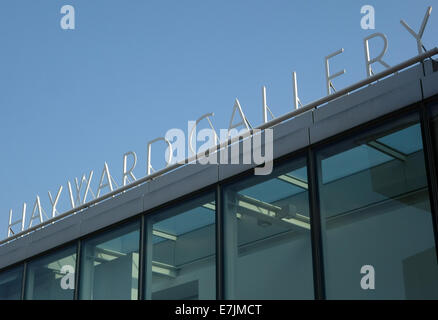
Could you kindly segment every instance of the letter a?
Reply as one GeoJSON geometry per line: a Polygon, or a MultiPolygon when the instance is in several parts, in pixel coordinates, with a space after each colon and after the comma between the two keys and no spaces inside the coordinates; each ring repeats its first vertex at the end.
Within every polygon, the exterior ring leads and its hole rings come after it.
{"type": "Polygon", "coordinates": [[[369,289],[374,290],[375,288],[375,270],[373,266],[369,265],[363,265],[360,271],[361,274],[365,274],[361,279],[360,284],[362,289],[367,290],[369,289]]]}
{"type": "Polygon", "coordinates": [[[252,127],[248,120],[244,114],[239,101],[236,97],[235,102],[235,103],[233,107],[232,115],[230,119],[228,131],[228,134],[230,134],[231,129],[238,128],[238,127],[244,125],[248,131],[252,127]],[[236,110],[238,110],[241,120],[240,122],[233,124],[233,122],[236,112],[236,110]]]}
{"type": "Polygon", "coordinates": [[[375,11],[373,6],[369,5],[365,5],[361,7],[361,14],[365,14],[361,19],[361,28],[365,30],[370,29],[375,29],[375,11]]]}
{"type": "Polygon", "coordinates": [[[69,289],[74,289],[74,275],[75,271],[73,266],[69,265],[63,265],[60,271],[61,274],[66,274],[61,278],[61,282],[60,284],[62,289],[66,290],[69,289]]]}
{"type": "Polygon", "coordinates": [[[69,5],[63,5],[60,11],[61,14],[65,14],[61,19],[60,24],[62,29],[66,30],[69,29],[74,30],[75,28],[75,10],[73,6],[69,5]]]}

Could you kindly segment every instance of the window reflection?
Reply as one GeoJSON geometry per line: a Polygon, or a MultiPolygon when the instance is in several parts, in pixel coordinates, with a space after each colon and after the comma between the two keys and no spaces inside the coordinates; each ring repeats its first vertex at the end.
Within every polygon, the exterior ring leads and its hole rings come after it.
{"type": "Polygon", "coordinates": [[[323,227],[326,289],[328,298],[367,299],[409,299],[438,298],[438,272],[426,173],[422,143],[421,129],[417,115],[414,114],[344,141],[327,146],[318,151],[320,207],[323,227]],[[372,265],[375,271],[375,289],[362,289],[360,282],[364,275],[359,272],[364,265],[372,265]]]}
{"type": "Polygon", "coordinates": [[[0,272],[0,300],[20,300],[21,298],[22,279],[23,273],[23,267],[22,265],[0,272]]]}
{"type": "Polygon", "coordinates": [[[72,300],[74,297],[74,275],[76,264],[76,246],[74,245],[59,250],[39,258],[33,260],[27,264],[26,273],[26,282],[25,299],[30,300],[72,300]]]}
{"type": "Polygon", "coordinates": [[[139,256],[139,232],[140,222],[134,222],[104,233],[92,238],[85,240],[82,245],[80,285],[80,298],[98,300],[104,299],[108,300],[112,299],[123,300],[138,299],[139,256]]]}
{"type": "Polygon", "coordinates": [[[146,294],[146,299],[215,299],[215,205],[214,194],[208,194],[186,202],[180,205],[170,208],[152,216],[147,220],[148,232],[146,253],[148,257],[147,261],[146,294]]]}
{"type": "Polygon", "coordinates": [[[251,176],[224,188],[224,194],[226,257],[227,299],[313,299],[313,284],[310,233],[310,223],[308,199],[308,189],[306,159],[302,158],[276,168],[270,176],[251,176]]]}

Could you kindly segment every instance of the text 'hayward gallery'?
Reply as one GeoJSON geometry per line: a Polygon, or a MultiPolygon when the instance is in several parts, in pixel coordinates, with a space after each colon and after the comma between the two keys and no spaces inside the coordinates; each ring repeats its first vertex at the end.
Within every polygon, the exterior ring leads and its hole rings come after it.
{"type": "Polygon", "coordinates": [[[270,175],[254,175],[254,166],[230,164],[186,165],[141,184],[83,210],[20,236],[0,243],[0,299],[394,299],[438,299],[437,229],[438,195],[438,65],[431,57],[418,57],[351,89],[347,94],[328,96],[325,102],[298,111],[291,117],[272,126],[273,136],[274,167],[270,175]]]}

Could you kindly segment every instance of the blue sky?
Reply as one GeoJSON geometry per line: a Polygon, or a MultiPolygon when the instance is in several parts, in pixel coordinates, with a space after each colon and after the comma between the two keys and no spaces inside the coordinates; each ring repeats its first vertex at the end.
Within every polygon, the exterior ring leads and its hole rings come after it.
{"type": "MultiPolygon", "coordinates": [[[[14,209],[14,218],[18,218],[23,202],[27,202],[29,218],[36,195],[40,196],[44,210],[49,214],[51,210],[47,190],[55,194],[61,184],[64,188],[58,208],[61,212],[69,209],[66,184],[94,169],[92,187],[95,191],[105,160],[117,183],[121,183],[123,154],[131,150],[137,152],[138,162],[135,173],[138,178],[146,175],[146,147],[148,141],[164,135],[169,128],[186,129],[188,120],[194,120],[208,112],[215,112],[213,120],[216,128],[227,128],[236,96],[253,126],[261,123],[261,85],[267,85],[268,104],[276,116],[292,110],[292,94],[291,71],[298,72],[299,95],[304,105],[326,95],[324,57],[340,48],[346,51],[330,61],[333,72],[346,68],[346,74],[333,81],[338,90],[366,77],[364,59],[363,38],[375,32],[387,34],[389,45],[385,60],[391,66],[418,54],[415,39],[400,25],[402,18],[417,32],[428,6],[438,4],[437,0],[383,1],[335,0],[331,1],[187,0],[182,1],[172,0],[149,1],[141,0],[1,0],[0,5],[0,142],[2,153],[0,168],[0,238],[6,237],[9,209],[14,209]],[[361,7],[367,4],[374,5],[376,30],[361,30],[361,7]],[[74,5],[76,30],[63,30],[60,26],[62,5],[74,5]]],[[[436,5],[422,37],[427,49],[437,46],[438,10],[436,5]]],[[[371,52],[380,52],[381,43],[371,41],[371,52]]],[[[161,161],[164,148],[154,148],[161,161]]]]}

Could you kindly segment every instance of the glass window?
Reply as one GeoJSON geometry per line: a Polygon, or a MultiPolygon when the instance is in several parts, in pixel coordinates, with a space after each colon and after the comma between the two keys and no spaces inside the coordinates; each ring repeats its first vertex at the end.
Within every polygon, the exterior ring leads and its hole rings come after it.
{"type": "Polygon", "coordinates": [[[20,300],[21,298],[22,285],[23,267],[22,265],[0,272],[0,300],[20,300]]]}
{"type": "Polygon", "coordinates": [[[146,299],[180,300],[181,299],[216,299],[215,284],[215,221],[216,217],[215,210],[215,194],[211,193],[185,202],[181,204],[162,211],[147,218],[146,223],[146,295],[146,299]]]}
{"type": "Polygon", "coordinates": [[[76,264],[76,246],[73,245],[32,260],[27,264],[26,271],[25,299],[30,300],[73,300],[74,296],[74,276],[76,264]]]}
{"type": "Polygon", "coordinates": [[[277,167],[269,176],[252,176],[241,180],[224,188],[225,233],[226,249],[225,259],[226,293],[226,299],[314,299],[311,241],[306,158],[301,158],[277,167]]]}
{"type": "Polygon", "coordinates": [[[438,270],[430,205],[419,118],[416,113],[405,117],[371,129],[366,132],[327,146],[317,152],[320,207],[323,233],[326,294],[328,299],[438,299],[438,270]]]}
{"type": "Polygon", "coordinates": [[[104,300],[134,300],[138,298],[139,261],[140,223],[137,221],[133,223],[126,224],[83,241],[81,249],[81,263],[79,293],[79,299],[104,300]]]}

